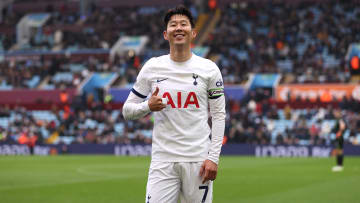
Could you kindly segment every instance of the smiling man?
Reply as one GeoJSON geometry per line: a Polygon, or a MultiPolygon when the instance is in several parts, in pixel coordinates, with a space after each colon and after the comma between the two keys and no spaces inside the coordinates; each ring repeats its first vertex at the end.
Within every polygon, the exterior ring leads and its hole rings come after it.
{"type": "Polygon", "coordinates": [[[177,203],[180,198],[181,203],[212,202],[212,194],[213,182],[216,178],[225,125],[225,102],[222,78],[220,71],[216,64],[209,60],[200,57],[191,52],[191,42],[196,36],[193,19],[188,9],[181,5],[168,11],[164,17],[165,29],[163,33],[164,39],[169,42],[170,54],[158,57],[151,58],[142,68],[123,108],[124,119],[138,119],[153,111],[154,125],[152,140],[152,158],[149,171],[146,193],[146,203],[177,203]],[[212,128],[208,126],[209,108],[212,119],[212,128]],[[145,100],[149,94],[149,99],[145,100]]]}

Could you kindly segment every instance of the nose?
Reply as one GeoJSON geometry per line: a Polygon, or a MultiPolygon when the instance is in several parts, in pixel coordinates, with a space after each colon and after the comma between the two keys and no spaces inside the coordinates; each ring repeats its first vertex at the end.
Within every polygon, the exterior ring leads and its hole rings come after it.
{"type": "Polygon", "coordinates": [[[178,31],[178,30],[181,31],[182,30],[182,26],[180,24],[176,25],[176,26],[175,30],[178,31]]]}

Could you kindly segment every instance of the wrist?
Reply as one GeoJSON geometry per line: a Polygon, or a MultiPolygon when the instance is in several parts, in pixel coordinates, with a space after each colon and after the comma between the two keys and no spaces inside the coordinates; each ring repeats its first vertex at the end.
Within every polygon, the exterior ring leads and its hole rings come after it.
{"type": "Polygon", "coordinates": [[[207,160],[208,161],[212,162],[213,164],[218,165],[218,160],[216,160],[212,158],[208,157],[207,160]]]}
{"type": "Polygon", "coordinates": [[[149,100],[147,100],[143,102],[144,106],[143,104],[143,110],[148,112],[152,112],[151,111],[149,103],[149,100]]]}

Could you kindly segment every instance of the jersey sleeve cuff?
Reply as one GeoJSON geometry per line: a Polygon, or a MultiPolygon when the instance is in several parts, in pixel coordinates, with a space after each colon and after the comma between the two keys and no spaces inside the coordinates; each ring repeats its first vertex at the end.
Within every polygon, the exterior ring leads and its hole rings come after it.
{"type": "Polygon", "coordinates": [[[130,90],[137,96],[143,99],[144,99],[148,96],[146,96],[140,93],[133,88],[130,90]]]}
{"type": "Polygon", "coordinates": [[[219,162],[219,158],[217,157],[211,156],[209,155],[207,159],[217,164],[217,166],[219,162]]]}
{"type": "Polygon", "coordinates": [[[142,108],[143,110],[149,113],[150,112],[151,112],[150,108],[148,104],[148,100],[145,101],[141,104],[143,105],[142,108]]]}

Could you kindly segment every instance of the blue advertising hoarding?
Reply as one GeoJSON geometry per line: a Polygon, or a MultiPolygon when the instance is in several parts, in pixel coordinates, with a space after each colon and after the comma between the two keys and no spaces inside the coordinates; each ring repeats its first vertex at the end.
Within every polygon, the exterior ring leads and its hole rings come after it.
{"type": "MultiPolygon", "coordinates": [[[[221,155],[239,155],[244,156],[267,157],[326,157],[331,157],[333,153],[334,147],[332,146],[312,146],[290,145],[261,145],[239,144],[227,144],[222,147],[221,155]]],[[[45,155],[65,154],[63,153],[72,154],[104,154],[120,156],[151,156],[151,145],[141,144],[74,144],[66,145],[60,144],[58,145],[39,145],[34,147],[34,155],[45,155]]],[[[0,144],[0,155],[30,155],[30,151],[27,145],[11,144],[0,144]]],[[[360,146],[351,145],[349,144],[344,146],[344,152],[346,156],[360,156],[360,146]]]]}

